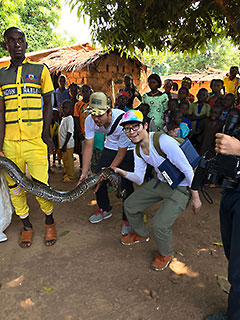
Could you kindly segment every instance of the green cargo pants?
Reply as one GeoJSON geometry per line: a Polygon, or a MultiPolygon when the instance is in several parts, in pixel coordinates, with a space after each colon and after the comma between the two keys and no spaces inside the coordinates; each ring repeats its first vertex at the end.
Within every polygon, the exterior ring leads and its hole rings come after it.
{"type": "Polygon", "coordinates": [[[141,237],[148,237],[148,232],[143,219],[143,215],[141,212],[150,206],[162,200],[163,200],[154,216],[152,220],[152,232],[159,251],[164,256],[168,256],[174,253],[172,246],[172,234],[171,227],[177,218],[187,206],[191,197],[190,191],[185,187],[177,187],[176,189],[172,189],[167,183],[161,182],[154,177],[152,180],[142,186],[128,197],[124,202],[124,209],[129,222],[134,231],[141,237]],[[157,181],[160,183],[156,186],[157,181]]]}

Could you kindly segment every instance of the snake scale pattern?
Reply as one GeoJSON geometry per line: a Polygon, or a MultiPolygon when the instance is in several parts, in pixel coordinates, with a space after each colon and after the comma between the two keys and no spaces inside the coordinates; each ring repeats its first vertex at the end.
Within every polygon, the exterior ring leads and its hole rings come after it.
{"type": "Polygon", "coordinates": [[[109,167],[102,170],[96,174],[87,178],[83,181],[75,188],[69,191],[62,191],[56,190],[46,185],[39,182],[28,179],[20,170],[11,160],[4,157],[0,156],[0,169],[4,169],[13,180],[19,185],[27,191],[37,196],[51,201],[60,202],[68,202],[73,201],[80,197],[92,186],[100,182],[104,177],[108,179],[112,185],[114,189],[115,193],[118,198],[124,198],[125,194],[125,190],[121,191],[120,180],[118,176],[113,169],[109,167]]]}

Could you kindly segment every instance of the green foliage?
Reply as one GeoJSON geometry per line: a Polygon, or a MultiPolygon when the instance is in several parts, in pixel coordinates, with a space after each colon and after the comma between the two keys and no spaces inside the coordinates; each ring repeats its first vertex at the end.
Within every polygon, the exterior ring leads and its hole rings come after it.
{"type": "Polygon", "coordinates": [[[52,27],[58,23],[60,16],[60,11],[61,7],[58,0],[25,0],[25,6],[20,8],[21,21],[23,26],[23,30],[26,34],[27,40],[31,51],[35,51],[41,48],[47,48],[51,47],[56,44],[57,40],[56,34],[52,31],[52,27]]]}
{"type": "Polygon", "coordinates": [[[9,26],[13,24],[13,22],[17,25],[19,25],[21,20],[21,18],[18,12],[18,8],[23,6],[25,2],[25,0],[14,0],[16,1],[10,0],[0,0],[0,14],[1,20],[0,29],[0,33],[3,34],[4,30],[9,26]]]}
{"type": "MultiPolygon", "coordinates": [[[[58,24],[60,17],[61,7],[60,0],[0,0],[0,14],[1,22],[0,28],[1,36],[8,27],[17,26],[25,32],[28,44],[28,51],[34,51],[61,46],[74,42],[74,38],[67,41],[65,36],[57,33],[53,30],[58,24]]],[[[0,57],[8,54],[6,50],[0,49],[0,57]]]]}
{"type": "Polygon", "coordinates": [[[226,36],[235,42],[240,39],[235,30],[235,19],[240,16],[240,0],[190,0],[180,1],[156,0],[67,0],[71,7],[77,7],[79,16],[86,14],[90,15],[90,23],[92,30],[93,41],[98,41],[104,46],[108,48],[113,47],[134,52],[137,47],[141,50],[148,49],[162,50],[167,49],[176,52],[189,52],[193,53],[204,49],[208,40],[226,36]]]}
{"type": "Polygon", "coordinates": [[[187,72],[194,72],[195,69],[202,71],[207,68],[210,67],[217,69],[225,70],[229,70],[229,66],[235,65],[239,66],[240,60],[239,50],[233,45],[229,39],[221,39],[215,43],[216,42],[211,41],[207,42],[205,51],[201,53],[200,51],[196,54],[191,56],[188,54],[174,54],[169,52],[163,53],[158,53],[157,51],[153,51],[151,54],[148,52],[142,52],[138,51],[139,58],[143,63],[147,65],[149,70],[160,75],[169,75],[178,71],[187,72]]]}

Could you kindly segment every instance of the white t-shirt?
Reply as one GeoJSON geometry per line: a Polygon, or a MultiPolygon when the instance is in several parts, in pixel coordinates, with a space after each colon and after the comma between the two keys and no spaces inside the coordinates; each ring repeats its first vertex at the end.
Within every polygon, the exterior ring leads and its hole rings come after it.
{"type": "MultiPolygon", "coordinates": [[[[118,147],[123,148],[134,149],[134,145],[132,143],[128,138],[123,130],[123,127],[120,125],[121,121],[120,121],[112,134],[108,136],[107,134],[104,145],[105,148],[117,151],[118,147]]],[[[112,120],[110,124],[107,129],[103,126],[100,127],[96,125],[91,115],[88,116],[85,120],[85,137],[86,139],[90,139],[94,138],[95,134],[95,132],[99,132],[108,134],[110,131],[112,126],[116,119],[119,115],[124,113],[124,111],[117,109],[112,109],[112,120]]]]}
{"type": "Polygon", "coordinates": [[[70,114],[69,116],[63,118],[60,125],[58,133],[59,137],[59,141],[60,147],[61,149],[66,140],[67,132],[69,132],[72,134],[67,144],[67,149],[75,147],[74,146],[74,136],[73,138],[74,132],[74,123],[73,118],[70,114]]]}
{"type": "MultiPolygon", "coordinates": [[[[149,133],[149,156],[145,155],[140,146],[140,154],[142,158],[137,156],[136,152],[134,152],[134,172],[127,172],[126,178],[140,185],[143,183],[147,164],[149,164],[153,166],[157,174],[158,179],[164,182],[167,182],[162,175],[158,168],[161,163],[166,159],[159,155],[153,144],[153,133],[149,133]]],[[[181,171],[185,176],[184,180],[178,186],[191,186],[192,180],[194,175],[193,170],[186,157],[180,147],[178,142],[174,139],[166,134],[162,134],[159,139],[159,143],[163,152],[167,155],[167,159],[181,171]]]]}

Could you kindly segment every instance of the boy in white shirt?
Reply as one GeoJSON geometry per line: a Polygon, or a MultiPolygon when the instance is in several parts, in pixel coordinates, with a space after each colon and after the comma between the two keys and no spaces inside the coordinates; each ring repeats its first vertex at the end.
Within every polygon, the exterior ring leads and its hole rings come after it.
{"type": "Polygon", "coordinates": [[[62,103],[61,110],[62,108],[63,117],[60,125],[58,134],[59,136],[59,140],[60,150],[62,154],[63,163],[64,165],[64,169],[66,174],[63,179],[64,182],[68,182],[74,179],[75,178],[74,173],[74,161],[73,157],[74,143],[74,121],[72,115],[73,105],[71,101],[70,100],[66,100],[62,103]]]}
{"type": "Polygon", "coordinates": [[[124,202],[124,209],[130,224],[134,231],[126,236],[121,241],[123,245],[131,245],[136,243],[149,241],[149,237],[148,232],[144,223],[144,217],[141,212],[153,204],[163,200],[163,201],[152,220],[152,229],[154,238],[158,248],[158,252],[151,266],[153,270],[157,271],[164,270],[170,263],[174,252],[172,246],[172,233],[171,228],[176,219],[187,206],[192,195],[191,205],[195,212],[200,211],[201,203],[198,192],[187,188],[191,186],[194,173],[191,166],[176,140],[166,134],[162,134],[159,138],[159,145],[161,149],[166,155],[168,160],[180,170],[186,176],[174,190],[167,184],[158,168],[165,158],[158,153],[153,144],[153,137],[154,133],[147,133],[147,124],[143,119],[143,115],[140,111],[134,110],[129,110],[123,117],[121,124],[130,140],[135,144],[139,144],[140,157],[138,156],[135,148],[134,157],[134,172],[129,172],[115,167],[115,172],[120,174],[124,177],[140,185],[143,183],[146,169],[148,164],[154,167],[157,177],[146,183],[132,194],[124,202]]]}

